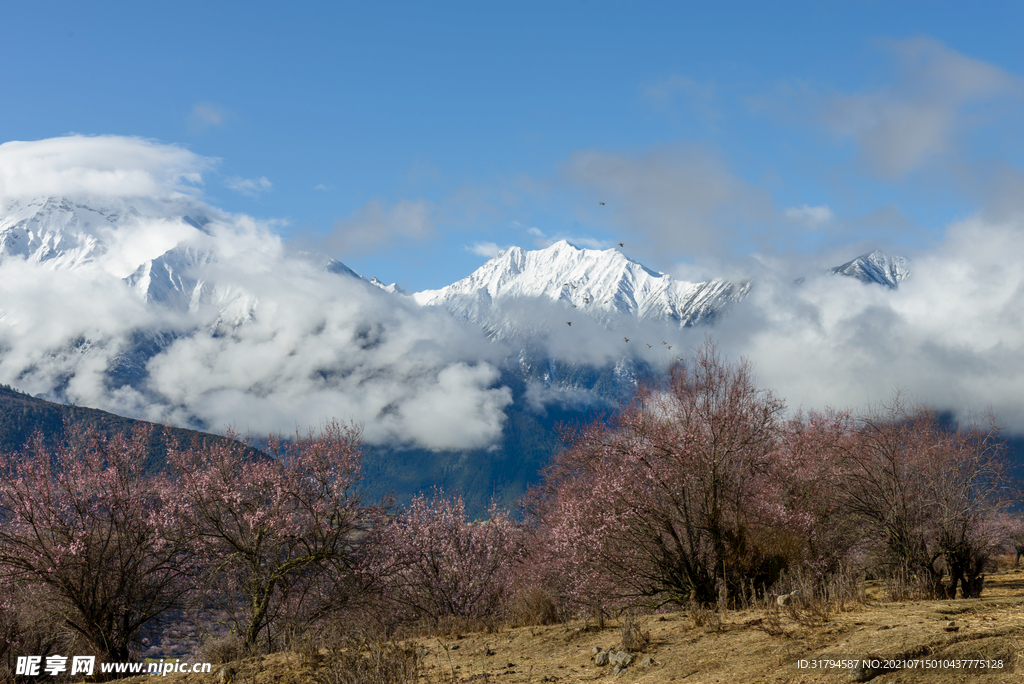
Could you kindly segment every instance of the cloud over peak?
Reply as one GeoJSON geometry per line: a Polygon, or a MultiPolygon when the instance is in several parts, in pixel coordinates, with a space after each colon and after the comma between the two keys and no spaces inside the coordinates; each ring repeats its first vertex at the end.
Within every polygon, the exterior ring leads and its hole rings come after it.
{"type": "Polygon", "coordinates": [[[64,137],[33,141],[14,141],[0,144],[0,198],[31,198],[51,196],[77,198],[93,197],[167,199],[199,196],[203,175],[215,167],[218,160],[198,155],[178,145],[169,145],[138,137],[69,135],[64,137]]]}

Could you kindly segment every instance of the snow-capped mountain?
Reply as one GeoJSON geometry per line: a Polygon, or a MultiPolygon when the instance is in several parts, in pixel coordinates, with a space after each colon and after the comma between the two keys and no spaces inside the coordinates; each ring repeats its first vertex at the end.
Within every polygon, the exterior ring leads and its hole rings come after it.
{"type": "Polygon", "coordinates": [[[697,283],[684,282],[651,270],[615,249],[601,250],[581,249],[563,240],[541,250],[527,251],[516,246],[501,252],[468,277],[444,288],[415,293],[411,296],[422,306],[442,306],[458,318],[487,327],[500,337],[514,333],[515,321],[508,319],[506,305],[538,301],[562,306],[568,315],[584,315],[608,323],[624,317],[647,321],[660,321],[678,328],[711,322],[726,309],[746,296],[751,286],[749,281],[738,283],[720,279],[697,283]]]}
{"type": "Polygon", "coordinates": [[[50,197],[26,201],[10,200],[0,207],[0,258],[16,256],[31,262],[49,265],[56,268],[74,267],[89,263],[106,250],[97,233],[103,226],[116,223],[121,216],[116,212],[96,209],[76,204],[65,198],[50,197]]]}
{"type": "MultiPolygon", "coordinates": [[[[405,362],[405,338],[418,339],[426,357],[451,348],[454,379],[485,357],[505,383],[520,383],[523,400],[543,404],[555,395],[580,404],[625,396],[645,364],[660,363],[675,355],[671,346],[683,344],[682,329],[715,321],[749,294],[752,282],[720,279],[689,283],[652,270],[616,250],[581,249],[563,240],[535,252],[516,247],[504,250],[467,277],[441,289],[411,294],[373,278],[368,281],[344,264],[325,255],[288,251],[277,237],[245,217],[234,217],[196,202],[52,198],[0,200],[0,265],[19,275],[33,272],[31,293],[8,286],[11,296],[0,300],[0,341],[24,345],[24,353],[0,355],[7,375],[58,401],[99,395],[108,406],[155,407],[170,414],[196,416],[176,378],[180,368],[219,359],[198,376],[214,396],[225,385],[239,396],[262,392],[278,380],[259,379],[262,373],[309,363],[297,375],[317,393],[325,384],[334,391],[361,369],[361,355],[397,349],[395,358],[405,362]],[[92,373],[91,387],[64,390],[78,376],[92,373]],[[48,332],[48,319],[61,323],[61,332],[48,332]],[[68,289],[80,293],[74,305],[66,303],[68,289]],[[255,363],[237,361],[243,346],[255,363]],[[307,348],[307,340],[322,335],[330,338],[307,348]],[[14,300],[48,302],[36,309],[14,300]],[[481,327],[495,345],[491,346],[478,335],[481,327]],[[335,353],[349,344],[359,352],[335,353]],[[65,290],[50,290],[58,281],[65,290]]],[[[893,288],[909,275],[907,260],[873,251],[831,271],[893,288]]],[[[396,362],[390,357],[367,377],[388,377],[396,362]]],[[[492,381],[469,378],[490,393],[492,381]]],[[[336,391],[345,400],[362,386],[336,391]]],[[[422,372],[413,364],[410,377],[422,372]]]]}
{"type": "MultiPolygon", "coordinates": [[[[108,198],[97,202],[97,206],[62,197],[46,197],[30,200],[12,199],[0,202],[0,260],[18,258],[44,267],[62,270],[96,269],[98,273],[118,277],[144,302],[183,312],[194,311],[206,304],[224,308],[219,319],[243,321],[251,318],[255,300],[230,283],[218,283],[211,279],[211,268],[223,258],[208,228],[212,220],[205,216],[203,207],[162,203],[146,203],[141,213],[131,202],[108,198]],[[196,219],[184,212],[190,208],[198,211],[196,219]]],[[[311,254],[303,255],[314,264],[320,258],[320,269],[332,273],[363,279],[340,261],[311,254]]]]}
{"type": "Polygon", "coordinates": [[[188,206],[143,201],[141,212],[132,202],[110,197],[92,205],[62,197],[48,197],[30,200],[7,200],[0,209],[0,260],[19,258],[46,268],[77,271],[94,270],[96,279],[119,278],[144,302],[183,312],[194,311],[206,303],[222,309],[217,321],[243,321],[250,318],[256,301],[234,286],[210,282],[208,270],[219,259],[206,226],[210,220],[201,214],[197,220],[183,212],[188,206]]]}
{"type": "Polygon", "coordinates": [[[189,246],[178,246],[153,259],[147,260],[123,280],[145,301],[162,303],[177,309],[195,310],[199,305],[210,298],[211,288],[206,282],[204,275],[205,268],[216,258],[210,252],[198,250],[189,246]]]}
{"type": "Polygon", "coordinates": [[[889,256],[877,249],[869,253],[864,254],[844,264],[831,268],[830,273],[843,275],[855,278],[865,283],[873,283],[883,285],[891,289],[896,289],[901,282],[907,279],[910,275],[909,258],[898,256],[889,256]]]}

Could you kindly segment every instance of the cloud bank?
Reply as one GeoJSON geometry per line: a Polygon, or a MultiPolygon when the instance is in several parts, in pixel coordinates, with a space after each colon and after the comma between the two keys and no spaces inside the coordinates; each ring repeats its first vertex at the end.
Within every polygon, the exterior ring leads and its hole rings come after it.
{"type": "Polygon", "coordinates": [[[484,447],[500,438],[510,391],[497,385],[498,372],[488,360],[492,352],[481,331],[464,328],[442,312],[424,310],[350,275],[322,268],[326,258],[294,252],[273,233],[271,225],[243,215],[227,214],[205,203],[198,188],[214,162],[177,147],[134,138],[78,136],[0,146],[1,205],[18,208],[25,221],[0,223],[0,236],[17,234],[21,242],[41,239],[57,230],[63,238],[55,250],[31,251],[32,257],[0,251],[0,381],[28,391],[152,420],[222,429],[229,425],[258,433],[299,430],[332,417],[363,423],[368,442],[417,445],[432,448],[484,447]],[[82,250],[83,258],[62,260],[52,257],[65,248],[82,250]],[[42,196],[74,198],[68,202],[30,200],[42,196]],[[188,201],[162,205],[154,197],[188,201]],[[134,287],[123,279],[138,269],[134,287]]]}
{"type": "Polygon", "coordinates": [[[1024,271],[1018,266],[1024,259],[1024,213],[995,223],[980,215],[950,225],[945,239],[934,249],[912,253],[912,276],[894,290],[824,273],[822,268],[807,269],[807,265],[763,257],[751,296],[716,327],[716,334],[732,358],[744,356],[753,361],[762,384],[780,393],[792,407],[847,407],[858,409],[887,399],[898,388],[914,399],[968,417],[992,407],[1004,425],[1018,433],[1024,432],[1024,325],[1024,271]],[[800,285],[793,283],[793,275],[808,275],[800,285]]]}

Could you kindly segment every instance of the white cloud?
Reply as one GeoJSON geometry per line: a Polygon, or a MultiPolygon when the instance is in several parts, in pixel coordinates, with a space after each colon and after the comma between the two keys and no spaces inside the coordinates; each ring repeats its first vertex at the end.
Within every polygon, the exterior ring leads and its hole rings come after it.
{"type": "Polygon", "coordinates": [[[143,198],[161,200],[198,196],[203,175],[217,164],[217,160],[199,156],[181,147],[133,137],[72,135],[64,137],[35,141],[14,141],[0,144],[0,198],[31,198],[52,196],[74,198],[143,198]]]}
{"type": "Polygon", "coordinates": [[[479,256],[484,257],[489,259],[504,249],[493,242],[475,242],[472,246],[466,247],[467,250],[479,256]]]}
{"type": "Polygon", "coordinates": [[[230,189],[250,197],[256,197],[261,193],[270,191],[272,188],[272,184],[265,176],[255,179],[247,179],[235,176],[225,179],[225,186],[230,189]]]}
{"type": "Polygon", "coordinates": [[[329,192],[331,189],[330,187],[322,183],[315,185],[313,189],[319,191],[329,192]]]}
{"type": "Polygon", "coordinates": [[[1024,272],[1017,266],[1024,261],[1024,214],[997,223],[979,216],[951,225],[944,241],[934,249],[913,254],[913,276],[893,290],[823,273],[824,269],[805,266],[806,281],[798,286],[792,283],[792,265],[766,258],[749,299],[716,325],[715,332],[734,359],[742,355],[754,361],[761,382],[785,397],[791,406],[820,407],[827,405],[860,409],[869,403],[887,400],[894,388],[901,388],[916,399],[965,416],[992,406],[1015,432],[1024,432],[1024,342],[1024,272]]]}
{"type": "Polygon", "coordinates": [[[179,422],[191,411],[217,426],[237,422],[242,416],[262,430],[293,430],[297,421],[307,425],[332,416],[364,423],[366,441],[410,443],[433,448],[465,448],[485,446],[499,437],[510,392],[494,386],[498,376],[492,366],[478,360],[468,364],[461,359],[480,359],[485,343],[481,333],[464,329],[441,312],[422,310],[350,277],[312,271],[309,261],[276,256],[257,263],[247,258],[244,273],[233,273],[258,302],[251,322],[228,330],[207,327],[177,341],[149,362],[150,385],[162,397],[165,414],[179,422]]]}

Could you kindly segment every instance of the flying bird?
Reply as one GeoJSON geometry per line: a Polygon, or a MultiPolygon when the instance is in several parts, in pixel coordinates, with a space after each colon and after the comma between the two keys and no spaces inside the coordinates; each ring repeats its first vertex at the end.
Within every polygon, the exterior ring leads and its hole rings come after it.
{"type": "Polygon", "coordinates": [[[667,348],[668,349],[670,350],[672,347],[671,345],[668,345],[667,348]]]}
{"type": "Polygon", "coordinates": [[[646,344],[647,348],[651,348],[652,345],[648,344],[647,345],[646,344]]]}
{"type": "Polygon", "coordinates": [[[577,308],[577,305],[573,304],[572,307],[573,308],[577,308]]]}
{"type": "Polygon", "coordinates": [[[618,243],[620,247],[624,247],[624,243],[620,242],[618,243]]]}
{"type": "Polygon", "coordinates": [[[570,326],[573,324],[571,322],[567,322],[567,325],[570,326]]]}
{"type": "Polygon", "coordinates": [[[624,341],[628,343],[629,342],[629,338],[628,337],[624,337],[624,341]]]}
{"type": "Polygon", "coordinates": [[[605,206],[605,202],[602,201],[598,203],[602,206],[605,206]]]}
{"type": "Polygon", "coordinates": [[[585,297],[584,300],[585,303],[589,303],[589,298],[585,297]]]}

